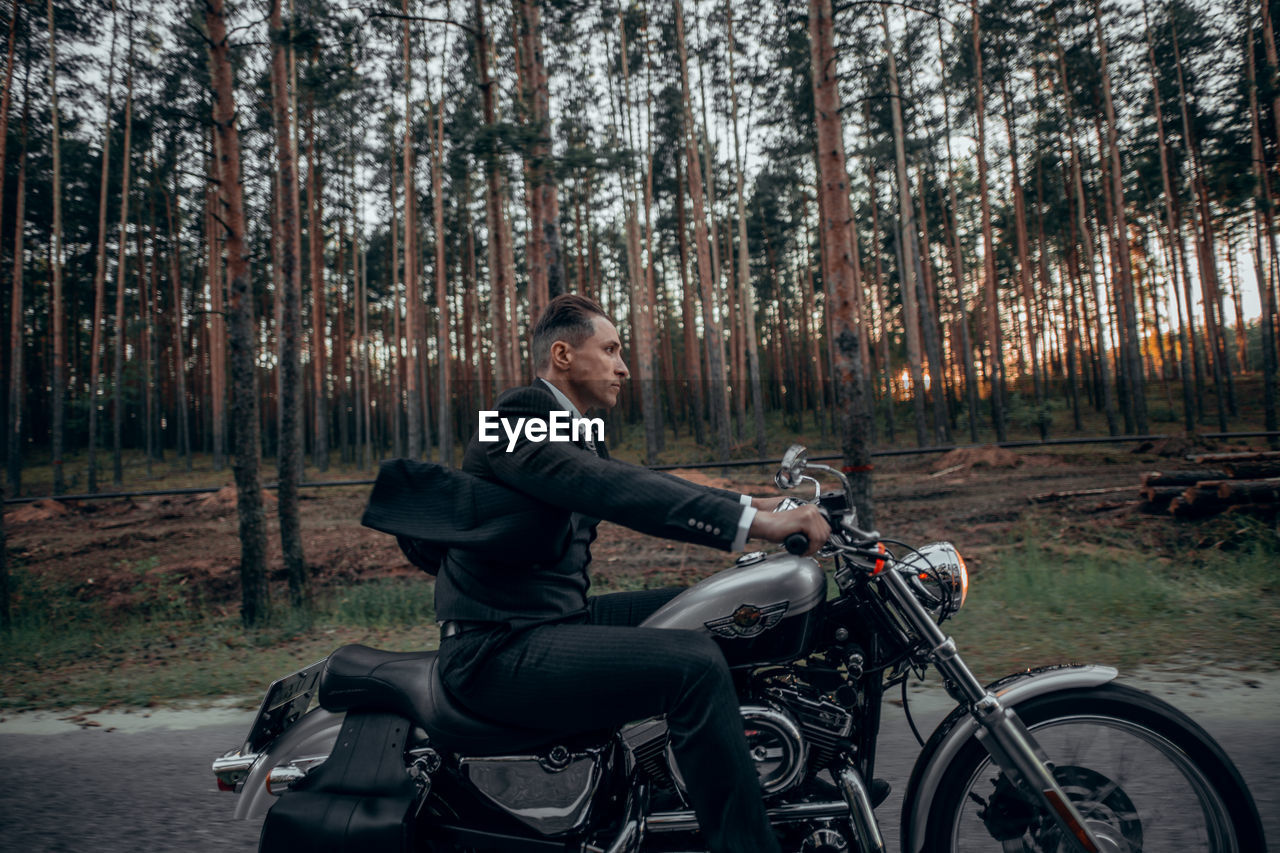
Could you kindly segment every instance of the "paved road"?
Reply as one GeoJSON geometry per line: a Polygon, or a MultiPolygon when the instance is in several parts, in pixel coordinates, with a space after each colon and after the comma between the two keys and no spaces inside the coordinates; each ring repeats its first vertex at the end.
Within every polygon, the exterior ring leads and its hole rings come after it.
{"type": "MultiPolygon", "coordinates": [[[[16,715],[0,723],[0,849],[11,851],[92,851],[98,853],[255,850],[258,826],[230,820],[233,796],[218,792],[208,768],[212,758],[244,736],[252,717],[251,712],[217,710],[96,714],[66,721],[63,715],[16,715]]],[[[1176,672],[1142,677],[1137,683],[1173,702],[1201,722],[1222,744],[1237,763],[1256,797],[1270,840],[1280,839],[1280,674],[1211,676],[1176,672]]],[[[916,749],[899,709],[886,708],[880,775],[894,783],[895,792],[879,810],[891,851],[897,847],[897,808],[916,749]]],[[[912,705],[925,732],[948,710],[936,688],[914,693],[912,705]]]]}

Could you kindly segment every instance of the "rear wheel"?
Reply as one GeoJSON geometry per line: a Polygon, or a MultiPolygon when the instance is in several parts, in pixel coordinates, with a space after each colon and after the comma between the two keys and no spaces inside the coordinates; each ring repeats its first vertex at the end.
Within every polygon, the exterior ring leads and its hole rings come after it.
{"type": "MultiPolygon", "coordinates": [[[[1251,795],[1233,764],[1207,733],[1178,710],[1140,691],[1114,683],[1095,688],[1056,692],[1020,703],[1015,709],[1053,765],[1055,777],[1088,824],[1106,853],[1136,853],[1140,851],[1195,851],[1199,853],[1250,853],[1265,850],[1261,826],[1251,795]]],[[[1063,839],[1057,825],[1037,803],[1031,803],[1007,782],[978,741],[972,739],[958,754],[941,781],[928,822],[925,849],[937,853],[966,853],[992,850],[1007,853],[1066,853],[1077,848],[1063,839]]]]}

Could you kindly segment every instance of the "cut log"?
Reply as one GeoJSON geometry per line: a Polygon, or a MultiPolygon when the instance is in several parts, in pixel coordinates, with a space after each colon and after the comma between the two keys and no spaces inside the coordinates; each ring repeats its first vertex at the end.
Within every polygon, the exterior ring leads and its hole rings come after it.
{"type": "Polygon", "coordinates": [[[1235,504],[1258,503],[1262,504],[1280,502],[1280,478],[1270,478],[1258,480],[1238,480],[1224,481],[1218,484],[1217,491],[1218,498],[1228,503],[1235,504]]]}
{"type": "Polygon", "coordinates": [[[1176,517],[1185,518],[1203,518],[1217,514],[1224,510],[1228,506],[1217,498],[1216,491],[1206,494],[1201,493],[1193,487],[1171,501],[1169,507],[1169,512],[1176,517]],[[1187,499],[1190,493],[1192,500],[1187,499]]]}
{"type": "Polygon", "coordinates": [[[1247,452],[1193,455],[1189,457],[1192,463],[1199,465],[1214,465],[1232,462],[1237,463],[1255,461],[1280,461],[1280,451],[1249,451],[1247,452]]]}
{"type": "Polygon", "coordinates": [[[1259,479],[1280,477],[1280,461],[1243,461],[1223,464],[1223,468],[1229,478],[1238,479],[1259,479]]]}
{"type": "Polygon", "coordinates": [[[1167,508],[1172,500],[1182,495],[1185,489],[1180,485],[1145,485],[1140,489],[1140,493],[1144,500],[1158,508],[1162,509],[1167,508]]]}
{"type": "Polygon", "coordinates": [[[1192,468],[1162,472],[1150,472],[1144,475],[1142,482],[1143,486],[1163,487],[1168,486],[1188,486],[1206,480],[1217,480],[1224,479],[1230,476],[1224,468],[1192,468]]]}
{"type": "Polygon", "coordinates": [[[1202,481],[1182,491],[1182,497],[1185,503],[1191,505],[1200,504],[1207,507],[1214,504],[1221,503],[1218,493],[1219,487],[1228,481],[1202,481]]]}

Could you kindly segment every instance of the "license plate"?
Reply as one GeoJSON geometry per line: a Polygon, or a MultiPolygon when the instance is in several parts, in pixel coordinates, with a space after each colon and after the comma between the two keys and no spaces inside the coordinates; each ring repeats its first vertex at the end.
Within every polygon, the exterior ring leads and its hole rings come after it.
{"type": "Polygon", "coordinates": [[[257,753],[277,738],[306,713],[316,695],[316,687],[320,673],[326,661],[322,660],[272,683],[267,691],[246,741],[245,754],[257,753]]]}

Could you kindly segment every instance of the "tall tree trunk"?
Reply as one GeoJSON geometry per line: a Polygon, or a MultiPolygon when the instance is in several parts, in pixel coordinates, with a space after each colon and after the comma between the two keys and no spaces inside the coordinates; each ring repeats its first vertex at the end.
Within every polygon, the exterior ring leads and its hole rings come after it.
{"type": "MultiPolygon", "coordinates": [[[[109,54],[106,109],[103,127],[102,163],[100,177],[98,231],[94,285],[94,303],[90,353],[87,455],[87,491],[95,494],[98,489],[97,453],[98,403],[100,376],[100,360],[102,330],[105,301],[107,204],[108,200],[112,106],[114,87],[114,63],[118,23],[114,0],[112,0],[112,33],[109,54]]],[[[12,63],[13,30],[10,31],[10,67],[12,63]]],[[[6,84],[5,111],[7,114],[8,89],[6,84]]],[[[0,170],[0,199],[2,196],[2,170],[0,170]]],[[[13,2],[15,16],[20,3],[13,2]]],[[[0,147],[0,163],[3,163],[3,151],[0,147]]]]}
{"type": "Polygon", "coordinates": [[[393,405],[388,413],[392,438],[393,454],[398,457],[406,455],[402,430],[402,422],[405,406],[403,390],[406,371],[402,340],[401,319],[401,278],[398,274],[399,251],[398,238],[396,170],[394,140],[392,146],[392,155],[388,164],[388,173],[390,185],[390,256],[389,261],[391,273],[393,359],[390,369],[393,405]]]}
{"type": "MultiPolygon", "coordinates": [[[[131,150],[133,74],[131,61],[127,73],[127,85],[122,163],[120,216],[118,226],[115,314],[113,381],[113,484],[118,487],[123,484],[123,470],[122,453],[124,412],[123,379],[125,351],[126,322],[124,317],[125,305],[125,286],[128,208],[128,202],[131,191],[131,150]]],[[[131,21],[129,27],[131,34],[132,26],[131,21]]]]}
{"type": "Polygon", "coordinates": [[[929,395],[932,405],[935,443],[947,445],[951,442],[947,392],[939,322],[940,307],[932,264],[930,244],[925,172],[922,167],[918,172],[920,192],[918,201],[919,209],[919,250],[916,254],[918,289],[918,300],[924,351],[928,360],[929,382],[930,388],[929,395]]]}
{"type": "MultiPolygon", "coordinates": [[[[1261,325],[1264,398],[1264,429],[1272,433],[1280,427],[1277,415],[1277,364],[1275,344],[1275,316],[1273,310],[1275,294],[1275,277],[1272,265],[1263,261],[1268,255],[1275,256],[1273,208],[1269,171],[1266,167],[1261,131],[1261,121],[1254,58],[1254,26],[1252,14],[1246,3],[1243,7],[1246,20],[1245,62],[1250,109],[1251,147],[1255,184],[1255,243],[1256,273],[1261,305],[1261,325]],[[1263,235],[1266,235],[1266,251],[1263,246],[1263,235]]],[[[1273,41],[1267,54],[1270,65],[1274,49],[1273,41]]],[[[1274,447],[1280,444],[1280,439],[1272,437],[1269,443],[1274,447]]],[[[1264,12],[1265,19],[1269,21],[1269,12],[1264,12]]]]}
{"type": "Polygon", "coordinates": [[[282,556],[289,587],[291,605],[295,607],[306,605],[308,598],[308,583],[300,525],[299,488],[304,473],[302,400],[300,351],[302,339],[298,185],[290,108],[285,43],[290,34],[284,28],[281,0],[271,0],[269,25],[272,35],[271,75],[273,120],[277,160],[279,228],[275,242],[278,248],[282,291],[280,325],[278,332],[280,432],[277,451],[278,511],[282,556]]]}
{"type": "Polygon", "coordinates": [[[836,383],[841,407],[843,470],[848,474],[853,494],[849,496],[862,528],[874,529],[870,449],[871,411],[865,395],[864,368],[859,338],[863,333],[856,307],[863,297],[854,279],[848,223],[852,221],[840,112],[831,0],[810,0],[808,12],[812,79],[823,207],[823,277],[830,282],[835,297],[834,314],[838,355],[836,383]]]}
{"type": "Polygon", "coordinates": [[[19,135],[20,148],[15,193],[15,218],[14,223],[10,342],[10,373],[8,406],[7,469],[8,493],[15,497],[21,495],[21,484],[24,395],[25,382],[24,365],[24,274],[25,266],[24,249],[26,188],[28,155],[28,129],[30,109],[30,49],[24,49],[23,107],[19,135]]]}
{"type": "MultiPolygon", "coordinates": [[[[1071,179],[1075,202],[1076,225],[1083,247],[1083,255],[1080,262],[1085,269],[1090,293],[1096,300],[1098,288],[1095,267],[1095,252],[1092,234],[1087,214],[1087,202],[1083,186],[1081,156],[1076,140],[1076,135],[1064,49],[1057,37],[1056,21],[1054,35],[1065,105],[1071,160],[1071,179]]],[[[1118,435],[1117,411],[1114,390],[1108,371],[1103,347],[1101,317],[1096,315],[1097,340],[1093,352],[1100,381],[1104,410],[1110,435],[1118,435]]]]}
{"type": "Polygon", "coordinates": [[[370,362],[370,337],[369,326],[367,270],[367,247],[362,246],[360,250],[359,279],[360,294],[357,305],[360,328],[360,400],[359,405],[361,429],[360,454],[360,466],[362,470],[368,470],[372,463],[374,442],[372,416],[370,362]]]}
{"type": "Polygon", "coordinates": [[[537,249],[529,254],[538,261],[530,266],[531,305],[530,309],[531,322],[537,321],[547,300],[566,291],[560,227],[558,195],[552,160],[548,80],[545,68],[539,5],[535,0],[520,0],[517,4],[518,41],[528,123],[534,137],[526,162],[529,191],[531,242],[537,249]]]}
{"type": "Polygon", "coordinates": [[[255,391],[253,306],[248,272],[243,195],[240,180],[240,152],[228,41],[223,0],[207,0],[206,21],[214,99],[212,120],[219,143],[219,180],[227,205],[223,219],[228,269],[231,279],[229,306],[232,389],[232,417],[235,429],[235,474],[241,550],[242,621],[248,628],[262,623],[269,615],[269,591],[266,572],[266,528],[259,465],[258,403],[255,391]]]}
{"type": "MultiPolygon", "coordinates": [[[[639,185],[633,171],[628,169],[622,177],[625,239],[628,278],[627,289],[631,322],[631,359],[638,380],[646,449],[645,460],[650,466],[658,461],[662,436],[658,391],[655,373],[656,331],[654,316],[654,302],[649,293],[651,258],[646,258],[642,250],[639,218],[641,205],[648,197],[639,185]]],[[[623,17],[619,9],[618,24],[620,44],[622,95],[618,107],[625,136],[625,146],[631,150],[639,150],[638,134],[632,112],[627,36],[623,17]]],[[[648,181],[643,174],[640,181],[648,181]]],[[[651,169],[651,160],[645,164],[651,169]]]]}
{"type": "Polygon", "coordinates": [[[65,473],[63,469],[63,451],[66,384],[65,375],[66,366],[63,289],[63,270],[60,129],[57,89],[56,54],[53,0],[47,0],[49,36],[49,79],[51,103],[52,194],[52,266],[51,289],[52,360],[51,381],[51,461],[53,472],[53,493],[57,495],[65,493],[65,473]]]}
{"type": "MultiPolygon", "coordinates": [[[[152,240],[152,254],[148,257],[145,244],[141,205],[135,235],[138,260],[137,276],[141,327],[139,333],[140,340],[138,350],[142,362],[141,391],[144,427],[143,432],[144,456],[147,478],[152,477],[151,464],[154,457],[154,431],[153,426],[155,413],[152,392],[154,381],[153,321],[154,305],[150,284],[154,268],[154,240],[152,240]]],[[[154,215],[149,217],[153,223],[154,215]]]]}
{"type": "MultiPolygon", "coordinates": [[[[1180,226],[1177,221],[1168,158],[1168,146],[1166,138],[1154,47],[1147,18],[1147,7],[1144,0],[1143,8],[1145,33],[1151,82],[1154,114],[1157,131],[1157,144],[1160,163],[1165,220],[1173,287],[1176,295],[1178,291],[1178,278],[1180,269],[1185,274],[1177,254],[1173,249],[1175,240],[1179,240],[1180,226]]],[[[1189,434],[1195,430],[1196,407],[1195,400],[1198,391],[1195,387],[1198,376],[1191,363],[1189,354],[1193,351],[1188,339],[1193,336],[1188,310],[1187,322],[1179,322],[1180,366],[1184,413],[1184,427],[1189,434]]]]}
{"type": "MultiPolygon", "coordinates": [[[[1190,172],[1192,190],[1196,203],[1193,207],[1193,229],[1198,223],[1197,238],[1197,253],[1205,314],[1207,345],[1211,356],[1220,431],[1227,431],[1227,409],[1223,394],[1225,389],[1230,399],[1234,401],[1233,380],[1225,356],[1225,346],[1222,340],[1221,305],[1219,292],[1213,222],[1204,181],[1198,146],[1189,117],[1187,94],[1183,77],[1181,52],[1176,26],[1173,24],[1172,36],[1187,168],[1190,172]]],[[[1191,302],[1187,302],[1189,315],[1191,302]]]]}
{"type": "Polygon", "coordinates": [[[926,398],[920,337],[919,298],[920,289],[917,273],[917,256],[918,246],[913,203],[911,197],[905,155],[905,134],[901,110],[901,99],[896,60],[890,35],[887,9],[881,5],[881,22],[888,62],[890,107],[894,139],[896,184],[898,200],[899,245],[902,249],[902,263],[899,270],[899,275],[908,362],[912,384],[912,398],[918,447],[929,445],[925,405],[926,398]]]}
{"type": "Polygon", "coordinates": [[[978,169],[984,251],[984,291],[986,303],[988,345],[990,354],[988,369],[991,386],[992,421],[998,443],[1007,441],[1006,420],[1004,408],[1005,384],[1000,314],[995,265],[995,253],[992,227],[985,147],[985,93],[984,89],[980,13],[977,1],[971,2],[972,22],[972,34],[975,74],[975,119],[977,131],[976,150],[978,169]]]}
{"type": "Polygon", "coordinates": [[[207,330],[208,340],[211,430],[213,465],[215,471],[221,471],[226,463],[226,409],[227,319],[225,311],[226,291],[221,248],[219,238],[221,212],[226,202],[220,175],[221,141],[215,129],[212,141],[213,159],[209,162],[211,185],[208,197],[207,228],[209,258],[207,279],[211,309],[207,330]]]}
{"type": "MultiPolygon", "coordinates": [[[[424,452],[423,423],[423,392],[420,359],[425,359],[424,328],[421,324],[421,299],[417,236],[417,199],[414,154],[412,142],[413,126],[411,106],[412,66],[410,21],[403,21],[402,54],[404,97],[404,130],[402,152],[402,177],[404,189],[404,213],[403,270],[406,297],[405,334],[407,345],[405,372],[407,420],[407,456],[412,459],[419,459],[424,452]]],[[[403,0],[402,9],[405,16],[409,16],[409,0],[403,0]]]]}
{"type": "Polygon", "coordinates": [[[730,453],[730,427],[728,402],[725,391],[724,350],[717,307],[716,278],[712,260],[713,244],[708,232],[706,206],[704,201],[702,167],[698,154],[697,129],[693,117],[682,3],[676,0],[675,7],[677,42],[682,86],[684,131],[688,169],[688,188],[693,210],[696,256],[702,297],[708,357],[708,387],[713,418],[713,428],[717,431],[718,458],[727,461],[730,453]]]}
{"type": "MultiPolygon", "coordinates": [[[[192,468],[192,454],[188,413],[185,347],[183,333],[184,321],[181,289],[180,238],[180,213],[178,209],[177,174],[176,169],[173,174],[174,187],[166,194],[166,212],[171,245],[169,254],[170,280],[173,304],[171,319],[173,326],[173,350],[177,427],[177,449],[184,462],[185,471],[191,472],[192,468]]],[[[176,147],[176,136],[172,142],[176,147]]]]}
{"type": "MultiPolygon", "coordinates": [[[[486,194],[486,216],[488,232],[488,260],[491,288],[490,305],[493,327],[496,390],[504,390],[518,382],[519,373],[516,363],[516,352],[511,351],[512,325],[516,319],[507,308],[515,285],[506,262],[509,248],[506,244],[508,233],[503,202],[503,180],[496,151],[490,150],[485,154],[486,194]]],[[[483,0],[474,0],[476,63],[479,87],[481,91],[484,124],[491,127],[496,124],[495,98],[489,65],[490,43],[483,0]]]]}
{"type": "Polygon", "coordinates": [[[438,391],[437,408],[440,457],[443,464],[450,467],[453,463],[453,430],[451,424],[452,395],[450,389],[453,347],[449,338],[450,318],[446,264],[445,259],[443,166],[444,162],[443,98],[436,105],[435,143],[432,149],[432,174],[433,220],[435,239],[435,291],[437,311],[438,391]]]}
{"type": "MultiPolygon", "coordinates": [[[[873,158],[866,158],[872,219],[872,288],[880,319],[879,343],[880,347],[880,371],[884,385],[883,398],[885,402],[885,426],[889,445],[896,442],[896,425],[895,398],[893,388],[894,376],[890,337],[890,325],[888,299],[882,264],[882,249],[877,175],[873,158]]],[[[869,120],[869,103],[865,115],[869,120]]],[[[824,220],[830,215],[823,210],[824,220]]]]}
{"type": "MultiPolygon", "coordinates": [[[[969,316],[964,289],[965,272],[963,254],[958,226],[959,210],[951,144],[951,132],[948,87],[942,86],[944,104],[944,137],[946,149],[950,216],[950,245],[951,265],[955,288],[956,310],[965,380],[965,389],[971,442],[978,443],[978,409],[979,403],[978,388],[969,323],[969,316]]],[[[942,23],[940,18],[937,22],[937,28],[940,51],[939,55],[945,71],[945,55],[942,49],[942,23]]]]}
{"type": "MultiPolygon", "coordinates": [[[[1018,138],[1015,126],[1012,101],[1007,78],[1001,77],[1000,86],[1003,99],[1005,125],[1008,138],[1012,188],[1018,269],[1018,279],[1025,312],[1025,350],[1029,357],[1030,367],[1033,377],[1033,391],[1038,420],[1043,411],[1045,396],[1039,351],[1040,346],[1035,328],[1035,300],[1030,259],[1029,240],[1027,232],[1025,191],[1021,177],[1018,148],[1018,138]]],[[[1041,420],[1041,439],[1047,438],[1041,420]]]]}
{"type": "Polygon", "coordinates": [[[704,388],[700,354],[698,345],[696,308],[694,302],[694,288],[690,287],[688,280],[687,226],[685,212],[685,184],[681,158],[676,157],[676,195],[674,203],[676,209],[679,276],[683,296],[682,313],[684,336],[685,373],[688,378],[689,400],[695,443],[702,446],[706,441],[705,428],[703,420],[704,400],[703,392],[704,388]]]}
{"type": "Polygon", "coordinates": [[[307,185],[309,264],[312,315],[311,344],[311,358],[313,406],[312,453],[313,465],[320,471],[328,471],[329,442],[328,435],[327,341],[326,323],[327,301],[324,254],[325,248],[320,158],[315,139],[316,112],[313,94],[308,94],[306,138],[308,168],[307,185]]]}
{"type": "Polygon", "coordinates": [[[1148,420],[1145,386],[1140,350],[1140,341],[1137,322],[1130,248],[1123,182],[1123,175],[1117,140],[1115,112],[1112,96],[1107,46],[1102,29],[1100,1],[1094,0],[1094,12],[1101,76],[1116,230],[1117,252],[1120,264],[1118,273],[1124,325],[1124,333],[1121,338],[1121,348],[1128,378],[1126,411],[1131,405],[1138,434],[1147,434],[1148,420]]]}

